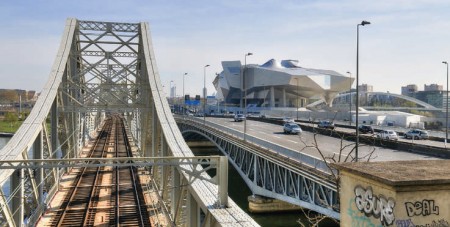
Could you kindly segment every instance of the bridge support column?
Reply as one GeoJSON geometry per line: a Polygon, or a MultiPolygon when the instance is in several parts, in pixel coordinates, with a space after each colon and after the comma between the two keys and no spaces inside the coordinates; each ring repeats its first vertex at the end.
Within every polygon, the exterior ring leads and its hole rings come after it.
{"type": "Polygon", "coordinates": [[[11,185],[11,189],[10,191],[13,198],[11,201],[12,201],[12,208],[13,218],[16,226],[22,226],[22,225],[24,218],[24,169],[21,169],[16,171],[12,174],[11,185]],[[18,189],[17,191],[15,190],[18,189]]]}
{"type": "MultiPolygon", "coordinates": [[[[165,199],[167,198],[168,194],[168,190],[166,190],[168,187],[168,180],[170,172],[169,166],[161,166],[161,174],[160,183],[161,197],[165,199]]],[[[161,151],[160,155],[161,157],[165,157],[168,156],[168,145],[164,137],[161,137],[161,151]]]]}
{"type": "MultiPolygon", "coordinates": [[[[40,168],[36,170],[35,175],[35,181],[37,182],[38,188],[38,192],[37,200],[39,204],[43,199],[42,194],[43,196],[43,190],[45,185],[44,180],[44,168],[40,168]]],[[[36,159],[43,159],[43,136],[42,131],[41,131],[33,144],[33,153],[34,151],[33,158],[36,159]]]]}
{"type": "MultiPolygon", "coordinates": [[[[57,159],[56,154],[56,153],[58,146],[58,102],[55,98],[55,101],[53,101],[51,112],[51,120],[50,118],[51,126],[51,149],[49,149],[50,154],[51,158],[57,159]]],[[[55,173],[55,181],[58,185],[59,183],[59,173],[58,168],[54,168],[53,171],[55,173]]],[[[50,190],[48,187],[47,189],[48,193],[50,190]]]]}
{"type": "Polygon", "coordinates": [[[249,212],[254,213],[268,213],[286,211],[294,211],[302,209],[299,206],[282,201],[277,199],[267,198],[262,196],[256,195],[251,195],[253,196],[248,196],[249,208],[249,212]]]}
{"type": "Polygon", "coordinates": [[[152,148],[151,155],[152,157],[156,157],[158,145],[157,147],[157,140],[158,134],[157,136],[158,130],[158,121],[157,117],[156,108],[153,103],[152,108],[152,148]]]}
{"type": "Polygon", "coordinates": [[[171,213],[174,220],[177,220],[177,215],[178,207],[180,203],[181,192],[180,183],[180,174],[177,170],[176,167],[172,167],[173,176],[172,181],[172,185],[173,189],[171,191],[171,213]]]}
{"type": "Polygon", "coordinates": [[[187,210],[188,226],[196,227],[200,226],[200,214],[199,207],[194,197],[188,192],[187,205],[187,210]]]}
{"type": "Polygon", "coordinates": [[[275,107],[275,90],[273,86],[271,86],[270,89],[270,107],[275,107]]]}

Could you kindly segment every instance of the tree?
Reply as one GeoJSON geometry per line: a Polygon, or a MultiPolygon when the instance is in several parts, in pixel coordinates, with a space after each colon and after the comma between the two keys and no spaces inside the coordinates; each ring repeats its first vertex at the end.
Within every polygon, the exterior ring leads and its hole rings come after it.
{"type": "Polygon", "coordinates": [[[14,122],[14,124],[18,121],[18,117],[15,113],[11,112],[9,112],[5,114],[5,121],[10,123],[10,124],[11,129],[14,122]]]}
{"type": "MultiPolygon", "coordinates": [[[[364,137],[366,143],[360,143],[358,147],[360,148],[365,147],[369,148],[366,154],[362,155],[359,153],[357,161],[355,156],[356,150],[356,142],[352,141],[356,138],[353,134],[349,137],[344,133],[340,133],[334,130],[321,129],[315,128],[315,126],[311,121],[311,126],[313,133],[313,137],[311,141],[307,141],[300,136],[300,141],[303,146],[300,150],[301,152],[307,149],[312,149],[317,152],[328,168],[331,175],[330,177],[334,182],[338,191],[338,195],[339,197],[340,185],[340,179],[339,174],[331,165],[331,163],[352,162],[368,162],[374,158],[375,147],[373,146],[375,143],[375,137],[364,137]],[[334,136],[340,138],[340,145],[337,151],[340,152],[335,152],[331,155],[326,154],[321,147],[320,137],[322,133],[330,136],[334,136]]],[[[331,218],[325,215],[319,214],[301,209],[305,216],[312,226],[317,226],[324,221],[331,218]]],[[[339,210],[339,207],[334,207],[333,209],[339,210]]]]}
{"type": "Polygon", "coordinates": [[[14,90],[4,90],[0,92],[0,102],[4,103],[8,103],[15,102],[19,100],[18,95],[18,93],[14,90]]]}

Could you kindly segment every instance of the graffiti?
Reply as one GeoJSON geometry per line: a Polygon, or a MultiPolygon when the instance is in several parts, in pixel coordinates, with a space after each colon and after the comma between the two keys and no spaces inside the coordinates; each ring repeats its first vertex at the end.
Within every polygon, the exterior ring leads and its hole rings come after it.
{"type": "Polygon", "coordinates": [[[450,226],[449,222],[443,219],[438,219],[440,220],[434,220],[429,224],[416,225],[416,227],[450,227],[450,226]]]}
{"type": "Polygon", "coordinates": [[[373,195],[372,189],[370,186],[365,189],[360,186],[356,186],[354,190],[355,190],[355,203],[358,210],[362,212],[368,217],[372,216],[378,219],[378,217],[383,225],[392,225],[395,219],[394,212],[395,201],[391,198],[387,199],[382,195],[376,196],[373,195]]]}
{"type": "Polygon", "coordinates": [[[439,206],[435,206],[435,201],[433,200],[422,200],[424,201],[409,202],[405,202],[406,210],[409,217],[422,215],[423,216],[427,216],[432,214],[439,215],[439,206]]]}
{"type": "Polygon", "coordinates": [[[347,213],[351,218],[352,221],[351,226],[354,227],[382,227],[382,225],[373,223],[372,221],[358,210],[356,211],[352,209],[351,208],[354,201],[353,199],[350,199],[349,204],[349,209],[348,207],[347,213]]]}
{"type": "Polygon", "coordinates": [[[416,227],[416,224],[415,226],[411,219],[406,219],[408,220],[396,220],[395,223],[397,227],[416,227]]]}

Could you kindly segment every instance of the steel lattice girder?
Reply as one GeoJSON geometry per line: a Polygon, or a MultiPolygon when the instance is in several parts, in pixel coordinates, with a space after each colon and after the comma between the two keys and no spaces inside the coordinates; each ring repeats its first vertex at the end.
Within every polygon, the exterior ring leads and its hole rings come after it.
{"type": "MultiPolygon", "coordinates": [[[[282,160],[278,160],[269,154],[263,155],[259,152],[254,150],[232,137],[227,137],[224,132],[208,127],[206,130],[202,124],[197,124],[186,119],[177,119],[179,127],[183,134],[188,133],[195,133],[200,134],[215,144],[224,154],[228,156],[230,161],[250,188],[254,194],[265,196],[278,199],[310,209],[337,219],[340,217],[338,209],[339,205],[337,190],[332,181],[326,180],[320,177],[315,178],[313,173],[305,172],[301,164],[295,165],[288,165],[282,160]],[[252,169],[245,169],[250,166],[252,169]]],[[[266,154],[269,151],[264,150],[266,154]]]]}

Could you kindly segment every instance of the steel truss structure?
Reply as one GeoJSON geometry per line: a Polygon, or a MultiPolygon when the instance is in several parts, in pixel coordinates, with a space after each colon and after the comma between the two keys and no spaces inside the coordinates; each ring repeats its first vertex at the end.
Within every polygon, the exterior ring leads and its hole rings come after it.
{"type": "MultiPolygon", "coordinates": [[[[10,164],[9,168],[0,170],[0,225],[20,226],[25,218],[34,225],[44,210],[43,204],[57,192],[59,178],[74,166],[70,162],[83,166],[89,164],[80,160],[82,149],[96,133],[106,116],[111,113],[119,113],[125,118],[130,142],[138,158],[153,157],[167,157],[182,158],[194,156],[182,137],[170,110],[161,84],[151,41],[148,23],[122,23],[91,21],[82,21],[75,19],[67,19],[59,49],[47,82],[30,114],[16,133],[0,152],[1,160],[10,164]],[[48,168],[32,168],[39,165],[40,159],[48,168]],[[51,164],[55,158],[65,164],[51,164]],[[12,163],[20,163],[20,168],[16,169],[12,163]],[[48,196],[43,195],[44,189],[48,192],[48,196]]],[[[242,225],[251,226],[258,225],[230,199],[226,195],[226,183],[213,184],[210,176],[200,170],[200,166],[187,162],[176,166],[164,165],[153,166],[149,171],[153,180],[151,187],[158,191],[160,203],[170,211],[171,225],[182,226],[242,225]]],[[[145,164],[134,159],[134,165],[145,164]]],[[[117,165],[116,161],[104,164],[117,165]]]]}
{"type": "Polygon", "coordinates": [[[193,133],[201,135],[209,140],[216,145],[223,154],[227,156],[234,167],[239,173],[251,190],[253,194],[277,199],[291,203],[323,214],[336,219],[340,219],[338,195],[337,189],[334,181],[326,176],[324,177],[323,172],[311,168],[288,157],[279,154],[269,149],[254,145],[244,141],[242,139],[227,133],[212,126],[201,124],[194,119],[190,118],[177,118],[180,129],[184,136],[193,133]]]}

